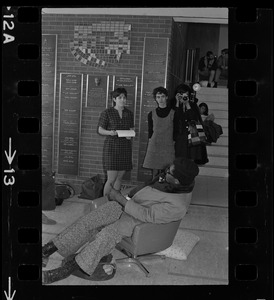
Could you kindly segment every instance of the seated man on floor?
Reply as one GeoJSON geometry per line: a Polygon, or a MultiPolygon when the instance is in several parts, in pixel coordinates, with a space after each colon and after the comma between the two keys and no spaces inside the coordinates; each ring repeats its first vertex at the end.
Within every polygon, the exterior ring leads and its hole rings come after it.
{"type": "Polygon", "coordinates": [[[195,178],[199,172],[198,166],[191,160],[184,158],[176,158],[172,165],[167,168],[165,172],[158,175],[149,183],[134,189],[129,193],[130,200],[128,200],[118,191],[113,188],[108,196],[108,201],[94,210],[80,218],[42,247],[43,266],[45,265],[50,255],[57,251],[61,255],[66,258],[70,257],[61,267],[51,270],[46,270],[42,271],[42,284],[48,284],[63,279],[71,275],[74,271],[79,270],[88,275],[91,276],[102,258],[109,254],[122,239],[125,236],[130,237],[136,225],[144,222],[155,223],[167,223],[178,220],[183,218],[187,211],[190,203],[183,194],[192,192],[195,182],[195,178]],[[81,251],[77,252],[81,247],[81,251]]]}

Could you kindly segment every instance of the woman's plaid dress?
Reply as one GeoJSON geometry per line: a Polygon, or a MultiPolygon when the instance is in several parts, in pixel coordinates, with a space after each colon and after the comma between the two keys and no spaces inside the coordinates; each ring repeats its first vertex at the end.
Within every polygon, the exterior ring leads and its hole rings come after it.
{"type": "MultiPolygon", "coordinates": [[[[106,136],[104,143],[103,152],[103,166],[105,170],[125,170],[127,171],[132,169],[132,141],[123,137],[119,137],[117,136],[106,136]]],[[[122,118],[120,118],[118,110],[112,107],[103,111],[101,114],[98,125],[99,126],[106,130],[128,130],[134,127],[134,117],[132,112],[125,107],[122,112],[122,118]]]]}

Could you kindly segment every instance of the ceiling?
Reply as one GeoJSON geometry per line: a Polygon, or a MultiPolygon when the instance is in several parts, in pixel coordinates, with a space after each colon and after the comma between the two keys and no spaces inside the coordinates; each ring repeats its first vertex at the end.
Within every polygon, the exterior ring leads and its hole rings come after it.
{"type": "Polygon", "coordinates": [[[115,15],[132,15],[155,16],[169,16],[173,17],[174,21],[179,22],[186,22],[207,23],[228,24],[228,8],[223,8],[201,7],[196,8],[182,7],[166,7],[162,8],[152,7],[140,7],[136,8],[116,7],[99,7],[68,8],[70,7],[62,8],[46,8],[46,7],[42,9],[42,14],[87,14],[94,15],[92,14],[115,15]]]}

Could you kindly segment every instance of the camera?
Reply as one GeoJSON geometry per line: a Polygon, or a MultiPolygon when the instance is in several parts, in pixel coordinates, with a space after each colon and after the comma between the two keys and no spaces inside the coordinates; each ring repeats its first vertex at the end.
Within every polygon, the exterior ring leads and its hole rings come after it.
{"type": "Polygon", "coordinates": [[[180,102],[181,103],[183,102],[181,101],[185,101],[189,100],[189,97],[186,95],[183,96],[182,94],[178,93],[176,96],[176,97],[180,102]]]}

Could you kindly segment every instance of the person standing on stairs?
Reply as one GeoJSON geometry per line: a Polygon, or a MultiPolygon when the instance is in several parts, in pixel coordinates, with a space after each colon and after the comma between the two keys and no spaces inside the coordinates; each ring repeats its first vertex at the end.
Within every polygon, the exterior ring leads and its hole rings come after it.
{"type": "Polygon", "coordinates": [[[146,153],[143,165],[144,168],[152,169],[152,178],[162,171],[169,165],[174,161],[175,155],[173,136],[173,127],[174,111],[167,102],[168,100],[168,91],[163,87],[158,87],[153,90],[153,97],[157,104],[157,108],[148,113],[148,144],[146,153]]]}
{"type": "Polygon", "coordinates": [[[174,130],[173,130],[175,145],[175,157],[182,157],[191,159],[199,165],[204,165],[209,161],[205,144],[193,145],[190,146],[188,142],[188,122],[193,120],[202,124],[202,119],[200,114],[200,110],[195,102],[190,101],[191,92],[191,88],[186,84],[181,84],[176,87],[175,91],[175,95],[173,99],[171,104],[175,111],[174,118],[174,130]]]}

